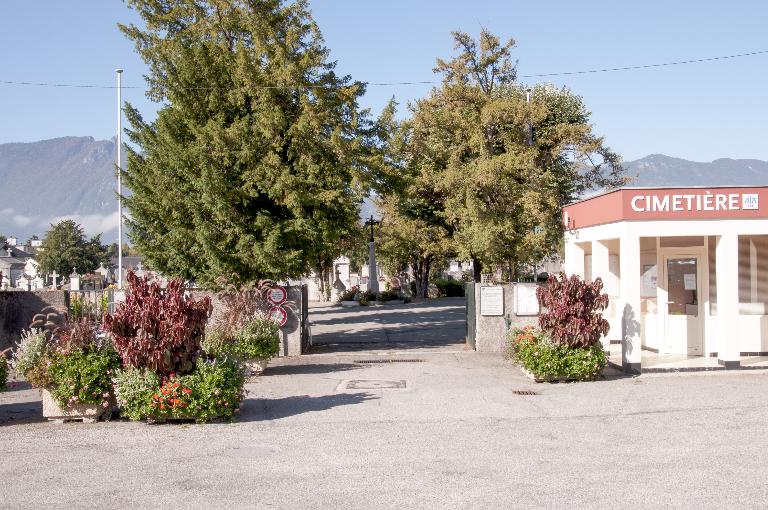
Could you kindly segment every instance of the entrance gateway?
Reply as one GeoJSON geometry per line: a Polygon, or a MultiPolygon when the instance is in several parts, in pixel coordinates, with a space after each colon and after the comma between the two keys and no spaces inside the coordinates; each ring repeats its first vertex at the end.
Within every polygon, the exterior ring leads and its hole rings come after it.
{"type": "Polygon", "coordinates": [[[591,281],[600,276],[611,299],[606,315],[611,326],[605,342],[622,343],[622,366],[629,372],[640,372],[642,350],[681,356],[716,356],[719,363],[727,368],[739,368],[741,355],[768,355],[768,187],[711,187],[707,188],[623,188],[567,205],[563,210],[565,233],[565,271],[591,281]]]}

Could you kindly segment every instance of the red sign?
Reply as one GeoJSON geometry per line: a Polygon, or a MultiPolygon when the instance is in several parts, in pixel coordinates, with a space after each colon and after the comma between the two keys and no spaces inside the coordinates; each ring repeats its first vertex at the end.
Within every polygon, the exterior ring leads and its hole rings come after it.
{"type": "Polygon", "coordinates": [[[271,303],[275,305],[280,305],[286,301],[287,297],[287,290],[283,287],[274,287],[268,291],[267,300],[271,303]]]}
{"type": "Polygon", "coordinates": [[[269,315],[270,320],[278,324],[282,327],[287,323],[288,318],[286,310],[280,306],[275,306],[270,310],[269,315]]]}
{"type": "Polygon", "coordinates": [[[768,187],[714,187],[705,188],[624,188],[567,205],[563,210],[563,219],[566,229],[571,230],[621,221],[727,219],[768,218],[768,187]]]}

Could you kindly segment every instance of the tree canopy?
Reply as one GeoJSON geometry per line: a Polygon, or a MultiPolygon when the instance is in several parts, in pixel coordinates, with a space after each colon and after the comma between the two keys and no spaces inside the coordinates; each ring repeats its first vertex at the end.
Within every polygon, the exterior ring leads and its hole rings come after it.
{"type": "Polygon", "coordinates": [[[94,271],[102,263],[107,262],[106,247],[102,246],[100,233],[88,240],[85,235],[82,227],[72,220],[64,220],[52,226],[45,236],[41,244],[41,248],[36,257],[40,265],[40,269],[43,274],[49,274],[55,270],[59,276],[67,276],[75,270],[81,274],[94,271]]]}
{"type": "Polygon", "coordinates": [[[266,278],[281,279],[302,275],[322,261],[355,226],[371,153],[372,124],[357,104],[365,86],[335,73],[319,30],[309,12],[306,1],[258,0],[235,2],[220,0],[128,0],[146,26],[120,25],[148,66],[149,97],[163,103],[155,120],[147,123],[133,106],[126,106],[130,138],[136,148],[129,148],[125,181],[132,194],[125,199],[130,215],[130,240],[151,266],[168,275],[192,279],[210,286],[223,275],[229,283],[246,284],[266,278]]]}
{"type": "MultiPolygon", "coordinates": [[[[624,182],[620,160],[592,130],[583,100],[569,91],[543,84],[526,87],[516,81],[516,68],[511,58],[514,40],[503,42],[483,28],[478,42],[463,32],[454,32],[456,56],[448,61],[438,59],[435,72],[442,74],[444,80],[428,96],[410,105],[410,118],[395,127],[397,133],[388,139],[392,157],[390,185],[382,192],[399,216],[437,228],[449,239],[445,252],[476,261],[477,274],[481,265],[489,269],[499,265],[514,268],[523,263],[536,262],[558,250],[562,239],[561,207],[591,189],[616,186],[624,182]]],[[[420,244],[416,237],[411,245],[420,244]]]]}

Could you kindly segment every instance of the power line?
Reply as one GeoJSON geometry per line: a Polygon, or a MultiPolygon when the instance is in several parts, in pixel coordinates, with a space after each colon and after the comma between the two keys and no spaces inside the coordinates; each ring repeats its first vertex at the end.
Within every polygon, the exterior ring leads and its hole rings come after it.
{"type": "Polygon", "coordinates": [[[597,73],[644,69],[689,64],[714,61],[766,54],[768,50],[760,50],[751,52],[731,55],[670,62],[609,68],[564,72],[535,74],[529,75],[522,75],[521,78],[532,78],[558,76],[597,73]]]}
{"type": "MultiPolygon", "coordinates": [[[[519,78],[535,78],[589,74],[646,69],[708,62],[768,54],[768,50],[755,51],[737,54],[652,64],[636,65],[607,68],[602,68],[574,71],[520,75],[519,78]]],[[[110,89],[116,89],[115,85],[78,84],[22,81],[0,80],[0,85],[29,86],[64,88],[110,89]]],[[[364,82],[368,86],[434,85],[441,81],[429,80],[427,81],[378,82],[364,82]]],[[[326,85],[302,85],[298,86],[286,85],[256,85],[249,88],[262,89],[316,88],[322,88],[326,85]]],[[[183,87],[184,90],[206,90],[220,89],[224,87],[183,87]]],[[[122,86],[122,89],[147,89],[143,86],[128,86],[122,86]]]]}

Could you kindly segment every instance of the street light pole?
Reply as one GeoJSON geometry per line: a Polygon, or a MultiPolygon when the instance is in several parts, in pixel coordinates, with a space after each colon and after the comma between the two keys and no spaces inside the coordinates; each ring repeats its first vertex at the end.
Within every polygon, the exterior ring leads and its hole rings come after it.
{"type": "Polygon", "coordinates": [[[122,194],[121,179],[122,175],[121,160],[121,153],[122,117],[121,80],[123,69],[116,68],[117,80],[117,157],[116,155],[118,206],[118,290],[122,290],[123,286],[122,275],[122,244],[123,240],[122,233],[122,224],[123,220],[122,205],[122,194]]]}

